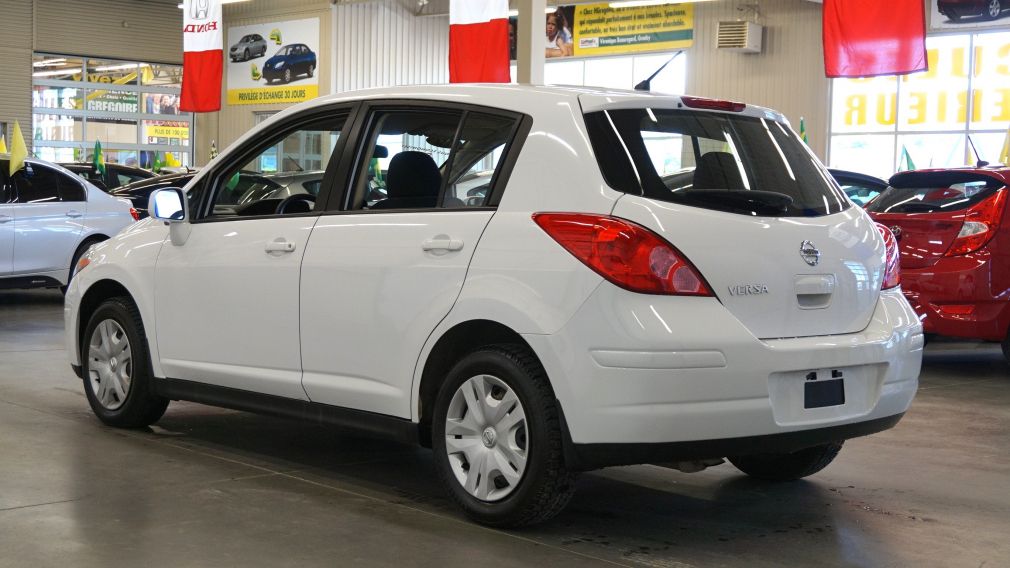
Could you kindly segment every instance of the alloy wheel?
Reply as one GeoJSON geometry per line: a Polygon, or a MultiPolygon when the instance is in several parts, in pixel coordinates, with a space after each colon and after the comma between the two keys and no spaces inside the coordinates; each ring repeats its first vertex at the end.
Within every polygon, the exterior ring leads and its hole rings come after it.
{"type": "Polygon", "coordinates": [[[112,319],[105,319],[96,326],[89,341],[88,358],[88,378],[91,382],[92,390],[100,404],[107,410],[116,410],[123,405],[129,394],[133,369],[131,348],[127,334],[120,324],[112,319]]]}
{"type": "Polygon", "coordinates": [[[1001,0],[989,0],[987,10],[987,14],[990,19],[996,19],[1000,15],[1001,9],[1001,0]]]}
{"type": "Polygon", "coordinates": [[[445,425],[446,449],[451,469],[457,480],[467,493],[481,501],[492,502],[504,499],[517,488],[525,470],[529,454],[526,415],[518,396],[507,384],[497,377],[481,374],[464,381],[455,392],[449,405],[445,425]]]}
{"type": "Polygon", "coordinates": [[[291,82],[292,76],[290,69],[286,69],[284,72],[284,79],[285,83],[291,82]]]}

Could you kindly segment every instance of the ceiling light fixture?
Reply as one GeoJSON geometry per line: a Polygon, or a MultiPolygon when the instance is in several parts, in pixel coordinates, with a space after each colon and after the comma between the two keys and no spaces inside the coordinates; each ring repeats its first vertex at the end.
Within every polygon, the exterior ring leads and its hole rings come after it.
{"type": "Polygon", "coordinates": [[[82,72],[82,68],[71,68],[65,69],[51,71],[33,72],[32,77],[45,77],[63,75],[68,75],[77,74],[82,72]]]}
{"type": "MultiPolygon", "coordinates": [[[[223,4],[230,4],[235,3],[246,2],[250,0],[221,0],[222,5],[223,4]]],[[[181,3],[176,6],[180,9],[184,9],[184,5],[185,4],[181,3]]]]}

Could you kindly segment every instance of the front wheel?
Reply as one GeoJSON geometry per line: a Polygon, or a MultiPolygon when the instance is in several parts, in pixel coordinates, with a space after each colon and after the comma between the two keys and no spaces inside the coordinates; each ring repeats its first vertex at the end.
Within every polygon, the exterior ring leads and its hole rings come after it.
{"type": "Polygon", "coordinates": [[[456,503],[475,521],[492,526],[514,527],[541,522],[554,516],[564,508],[574,492],[575,474],[567,470],[563,461],[561,427],[557,403],[544,369],[526,348],[515,345],[496,345],[479,349],[466,356],[453,368],[438,394],[433,415],[432,432],[436,466],[441,480],[456,503]]]}
{"type": "Polygon", "coordinates": [[[155,422],[165,413],[169,400],[154,394],[153,375],[143,325],[137,308],[129,298],[119,297],[107,300],[96,309],[85,329],[82,338],[82,372],[86,396],[95,415],[103,422],[111,426],[126,428],[142,428],[155,422]]]}
{"type": "Polygon", "coordinates": [[[293,77],[290,67],[286,69],[285,69],[283,73],[283,82],[286,83],[290,83],[293,77]]]}
{"type": "Polygon", "coordinates": [[[315,68],[314,65],[310,64],[307,69],[307,75],[309,78],[313,77],[315,68]]]}
{"type": "Polygon", "coordinates": [[[792,481],[812,475],[820,471],[829,465],[837,455],[844,442],[840,441],[808,448],[791,453],[751,455],[747,456],[729,457],[729,461],[740,470],[750,476],[759,479],[770,481],[792,481]]]}
{"type": "Polygon", "coordinates": [[[990,20],[994,20],[998,18],[1001,12],[1002,7],[1001,0],[989,0],[986,5],[985,10],[982,15],[985,19],[990,20]]]}

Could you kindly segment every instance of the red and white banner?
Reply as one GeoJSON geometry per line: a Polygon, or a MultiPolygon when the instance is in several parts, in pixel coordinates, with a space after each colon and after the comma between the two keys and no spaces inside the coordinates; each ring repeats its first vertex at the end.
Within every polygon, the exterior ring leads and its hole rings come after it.
{"type": "Polygon", "coordinates": [[[451,83],[491,82],[510,83],[508,16],[508,0],[450,0],[449,73],[451,83]]]}
{"type": "Polygon", "coordinates": [[[221,88],[223,73],[223,29],[221,0],[184,0],[184,50],[183,77],[180,110],[188,112],[209,112],[221,110],[221,88]]]}
{"type": "Polygon", "coordinates": [[[928,69],[925,44],[925,7],[922,0],[825,0],[823,10],[823,42],[826,77],[860,77],[907,74],[928,69]]]}

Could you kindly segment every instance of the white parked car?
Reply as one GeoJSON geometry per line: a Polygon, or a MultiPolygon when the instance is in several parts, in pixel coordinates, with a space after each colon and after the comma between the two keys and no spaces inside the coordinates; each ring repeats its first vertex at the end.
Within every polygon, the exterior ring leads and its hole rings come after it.
{"type": "Polygon", "coordinates": [[[692,472],[727,458],[752,477],[778,480],[802,478],[827,466],[846,439],[893,427],[916,394],[923,339],[918,318],[900,292],[896,243],[844,195],[778,112],[742,104],[635,92],[497,85],[378,89],[326,97],[285,110],[240,139],[181,190],[165,188],[151,195],[151,217],[90,251],[68,292],[66,306],[67,351],[96,415],[110,426],[139,427],[158,421],[170,400],[182,399],[361,428],[430,446],[448,492],[474,520],[513,527],[550,518],[568,503],[577,471],[618,464],[665,463],[692,472]],[[265,172],[284,162],[293,171],[320,162],[325,174],[318,197],[301,194],[259,207],[215,207],[238,189],[238,172],[265,172]],[[489,172],[487,191],[473,192],[471,180],[489,172]],[[385,192],[377,201],[370,187],[381,171],[385,192]]]}
{"type": "Polygon", "coordinates": [[[128,203],[113,197],[63,167],[37,159],[27,159],[25,167],[9,175],[9,154],[0,154],[0,282],[0,288],[63,287],[70,281],[72,270],[80,257],[91,245],[105,240],[137,220],[137,214],[128,203]]]}

